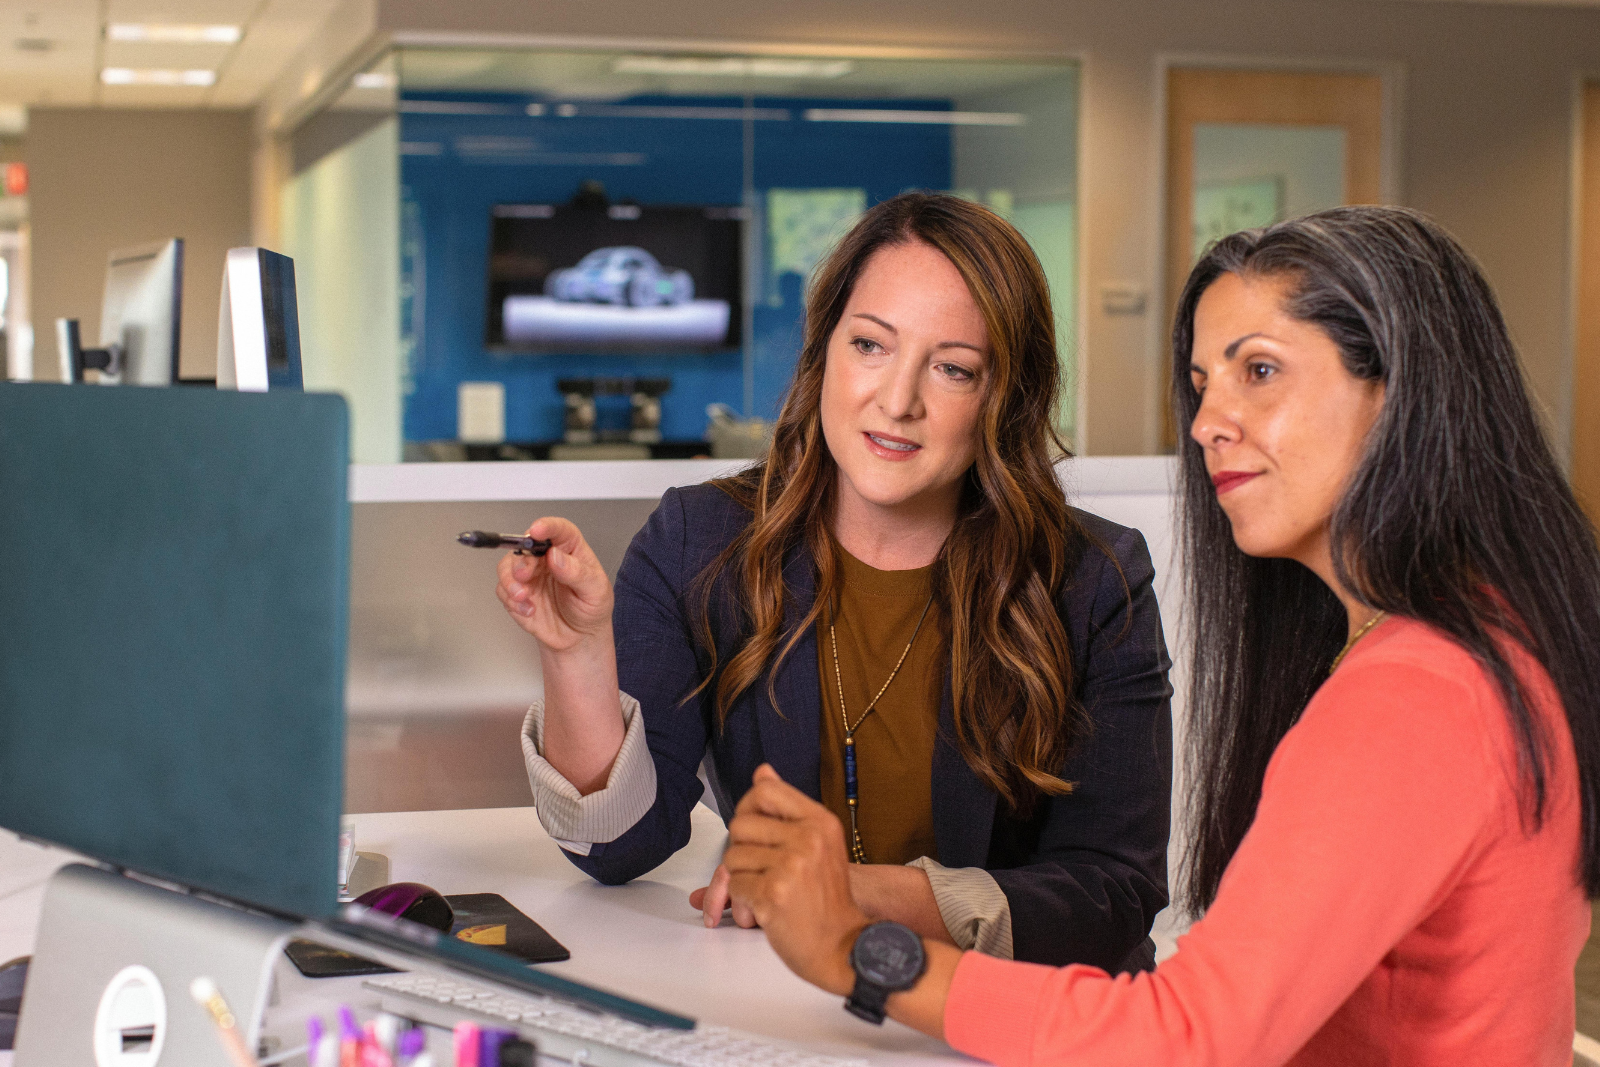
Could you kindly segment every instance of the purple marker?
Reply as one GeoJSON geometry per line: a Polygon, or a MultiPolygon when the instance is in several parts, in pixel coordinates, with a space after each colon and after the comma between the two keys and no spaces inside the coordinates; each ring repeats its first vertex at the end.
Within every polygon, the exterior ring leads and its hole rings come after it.
{"type": "Polygon", "coordinates": [[[356,1022],[352,1009],[347,1005],[340,1005],[339,1012],[341,1035],[339,1046],[339,1059],[340,1067],[357,1067],[361,1052],[361,1031],[356,1022]]]}
{"type": "Polygon", "coordinates": [[[398,1053],[402,1059],[408,1061],[422,1052],[426,1044],[426,1035],[423,1029],[418,1026],[401,1033],[397,1048],[398,1053]]]}
{"type": "Polygon", "coordinates": [[[517,1039],[517,1032],[500,1029],[484,1029],[481,1034],[477,1067],[499,1067],[499,1053],[501,1045],[517,1039]]]}

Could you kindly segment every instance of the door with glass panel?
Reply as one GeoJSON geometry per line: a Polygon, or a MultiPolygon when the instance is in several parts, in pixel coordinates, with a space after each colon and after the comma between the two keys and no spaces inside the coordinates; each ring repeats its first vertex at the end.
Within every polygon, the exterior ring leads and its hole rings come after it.
{"type": "MultiPolygon", "coordinates": [[[[1169,323],[1190,268],[1209,244],[1226,234],[1345,204],[1376,203],[1383,201],[1383,78],[1376,74],[1170,67],[1167,73],[1166,190],[1166,319],[1169,323]]],[[[1169,447],[1177,440],[1168,407],[1163,397],[1165,439],[1169,447]]]]}

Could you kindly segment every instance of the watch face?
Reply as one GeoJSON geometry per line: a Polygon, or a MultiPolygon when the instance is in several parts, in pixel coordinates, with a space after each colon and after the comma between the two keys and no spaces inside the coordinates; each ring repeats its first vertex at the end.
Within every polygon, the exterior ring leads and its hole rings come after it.
{"type": "Polygon", "coordinates": [[[857,973],[871,983],[893,990],[909,988],[920,976],[925,963],[924,951],[920,937],[907,928],[896,923],[882,922],[867,927],[858,937],[852,952],[852,963],[857,973]]]}

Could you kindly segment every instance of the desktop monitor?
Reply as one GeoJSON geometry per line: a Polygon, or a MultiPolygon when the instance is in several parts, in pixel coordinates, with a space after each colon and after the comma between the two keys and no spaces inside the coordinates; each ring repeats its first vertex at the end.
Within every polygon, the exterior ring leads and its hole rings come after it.
{"type": "Polygon", "coordinates": [[[348,557],[348,414],[341,397],[293,392],[263,396],[192,389],[83,389],[59,384],[0,384],[0,620],[0,826],[145,875],[282,915],[328,915],[336,908],[339,820],[342,803],[348,557]]]}
{"type": "Polygon", "coordinates": [[[247,247],[228,250],[224,269],[219,323],[217,388],[252,392],[303,388],[303,380],[293,259],[263,248],[247,247]]]}
{"type": "Polygon", "coordinates": [[[57,341],[63,382],[83,382],[86,369],[98,370],[100,384],[171,385],[179,379],[181,307],[184,241],[179,237],[110,253],[105,277],[98,348],[82,348],[77,319],[57,319],[57,341]]]}

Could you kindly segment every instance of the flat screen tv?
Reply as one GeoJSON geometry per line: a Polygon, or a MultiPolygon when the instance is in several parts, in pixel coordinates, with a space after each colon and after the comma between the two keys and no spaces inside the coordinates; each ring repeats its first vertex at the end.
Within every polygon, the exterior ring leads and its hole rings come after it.
{"type": "Polygon", "coordinates": [[[489,264],[486,343],[493,351],[530,353],[711,352],[738,347],[742,333],[742,209],[736,206],[695,205],[582,207],[550,204],[500,204],[493,209],[489,264]]]}

